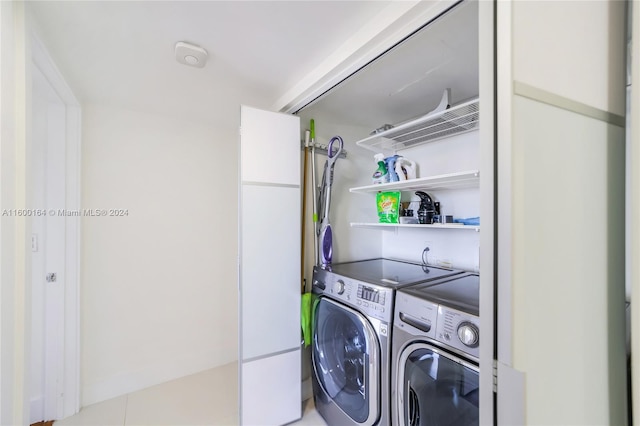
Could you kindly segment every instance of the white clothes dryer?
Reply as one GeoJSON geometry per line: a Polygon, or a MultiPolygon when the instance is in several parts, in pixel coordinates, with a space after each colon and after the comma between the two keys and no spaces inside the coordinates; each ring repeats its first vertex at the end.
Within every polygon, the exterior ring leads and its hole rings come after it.
{"type": "Polygon", "coordinates": [[[478,363],[480,339],[479,316],[479,275],[471,273],[465,273],[431,282],[427,285],[418,285],[399,290],[396,295],[392,347],[392,424],[402,426],[430,426],[479,425],[479,367],[478,363]]]}

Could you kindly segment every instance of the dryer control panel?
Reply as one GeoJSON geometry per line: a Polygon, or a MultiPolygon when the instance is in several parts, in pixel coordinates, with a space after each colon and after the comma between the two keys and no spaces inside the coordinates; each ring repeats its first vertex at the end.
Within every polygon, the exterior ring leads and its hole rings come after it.
{"type": "Polygon", "coordinates": [[[330,272],[319,268],[314,269],[313,289],[313,293],[327,295],[348,305],[367,315],[388,323],[391,321],[393,313],[393,290],[357,280],[330,272]]]}
{"type": "Polygon", "coordinates": [[[394,325],[410,334],[418,336],[423,336],[435,339],[436,335],[436,326],[438,310],[439,305],[399,291],[396,295],[396,304],[394,318],[394,325]]]}
{"type": "Polygon", "coordinates": [[[479,318],[470,314],[440,305],[438,308],[438,314],[436,330],[436,340],[437,340],[474,357],[479,358],[479,352],[480,335],[479,328],[479,318]]]}

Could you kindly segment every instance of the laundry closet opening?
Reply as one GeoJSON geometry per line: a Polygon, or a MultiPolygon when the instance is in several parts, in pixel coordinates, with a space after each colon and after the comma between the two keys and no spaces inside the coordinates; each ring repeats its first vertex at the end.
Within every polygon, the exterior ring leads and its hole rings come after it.
{"type": "MultiPolygon", "coordinates": [[[[482,124],[479,69],[479,6],[477,2],[459,2],[427,23],[417,31],[299,110],[302,141],[312,119],[315,127],[315,152],[310,160],[315,162],[315,168],[306,166],[306,181],[320,184],[330,139],[339,134],[344,141],[344,156],[335,162],[329,216],[332,229],[332,265],[319,268],[318,253],[322,248],[317,222],[312,221],[314,201],[321,202],[313,184],[306,183],[305,192],[305,219],[304,275],[308,291],[313,291],[319,333],[331,334],[325,327],[339,327],[338,320],[324,322],[321,318],[326,307],[344,304],[345,318],[356,317],[355,325],[371,323],[378,334],[379,347],[371,348],[369,355],[379,359],[382,397],[372,402],[365,388],[360,390],[363,398],[359,411],[350,417],[338,393],[331,398],[332,377],[314,377],[323,366],[313,367],[331,352],[330,342],[323,348],[314,340],[303,361],[303,377],[312,382],[317,408],[328,421],[368,424],[372,416],[394,423],[402,417],[402,413],[392,413],[395,406],[393,387],[396,377],[391,371],[397,362],[391,351],[391,333],[398,316],[393,317],[395,289],[402,293],[402,281],[418,283],[399,273],[390,279],[399,261],[430,268],[435,272],[449,270],[454,274],[471,273],[476,322],[478,314],[478,294],[483,285],[492,293],[493,271],[487,271],[487,282],[480,285],[480,256],[493,257],[493,239],[480,240],[483,223],[493,223],[493,214],[481,218],[480,211],[494,211],[481,203],[493,202],[491,197],[481,197],[482,190],[493,193],[493,170],[481,170],[481,140],[479,128],[482,124]],[[385,193],[400,198],[391,221],[381,216],[380,199],[385,193]],[[372,178],[382,157],[391,182],[379,184],[372,178]],[[369,287],[352,282],[377,282],[380,286],[394,287],[388,282],[396,280],[394,289],[371,287],[377,301],[364,300],[369,287]],[[367,313],[367,306],[374,306],[381,312],[391,311],[389,318],[367,313]],[[410,172],[389,162],[401,158],[408,160],[410,172]],[[349,307],[361,299],[361,308],[349,307]],[[423,215],[423,204],[427,204],[429,212],[423,215]]],[[[478,418],[478,395],[476,387],[474,416],[478,418]]],[[[471,358],[477,364],[481,356],[476,348],[471,358]]],[[[494,312],[487,312],[488,323],[493,324],[494,312]]],[[[493,349],[492,337],[481,342],[493,349]]],[[[362,336],[375,333],[363,326],[362,336]]],[[[478,383],[478,368],[471,368],[475,375],[478,383]]],[[[376,374],[364,369],[362,375],[376,374]]],[[[489,141],[489,154],[494,145],[489,141]]]]}

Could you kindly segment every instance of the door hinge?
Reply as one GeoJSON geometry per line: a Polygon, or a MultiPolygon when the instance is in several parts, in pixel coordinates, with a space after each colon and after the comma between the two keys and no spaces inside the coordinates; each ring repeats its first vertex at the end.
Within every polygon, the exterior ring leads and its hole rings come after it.
{"type": "Polygon", "coordinates": [[[497,387],[498,383],[497,379],[498,371],[498,365],[497,360],[493,360],[492,364],[493,368],[492,367],[493,385],[493,392],[496,393],[497,393],[497,387]]]}

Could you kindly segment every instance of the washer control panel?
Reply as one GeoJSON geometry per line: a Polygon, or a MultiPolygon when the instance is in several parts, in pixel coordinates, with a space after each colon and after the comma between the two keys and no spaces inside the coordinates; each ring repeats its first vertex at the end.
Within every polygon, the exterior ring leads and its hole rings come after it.
{"type": "Polygon", "coordinates": [[[313,287],[312,291],[316,294],[322,294],[329,295],[334,299],[339,300],[346,304],[358,309],[362,313],[389,323],[393,314],[393,290],[345,277],[316,267],[314,270],[313,287]]]}
{"type": "Polygon", "coordinates": [[[385,304],[387,293],[373,286],[370,286],[365,284],[359,283],[358,286],[357,295],[359,299],[384,306],[385,304]]]}
{"type": "Polygon", "coordinates": [[[438,309],[436,331],[435,339],[439,341],[477,358],[479,357],[480,332],[479,325],[479,318],[470,314],[439,305],[438,309]]]}

